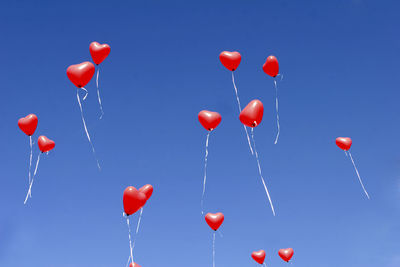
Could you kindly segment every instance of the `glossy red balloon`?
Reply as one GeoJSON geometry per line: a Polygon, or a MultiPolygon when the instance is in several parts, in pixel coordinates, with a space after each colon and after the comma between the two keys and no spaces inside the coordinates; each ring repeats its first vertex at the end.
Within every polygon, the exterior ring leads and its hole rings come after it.
{"type": "Polygon", "coordinates": [[[153,186],[149,184],[148,184],[146,185],[145,185],[138,190],[143,193],[144,193],[146,197],[146,201],[150,198],[153,192],[153,186]]]}
{"type": "Polygon", "coordinates": [[[21,130],[27,135],[29,136],[33,135],[37,127],[38,121],[38,119],[36,115],[34,114],[30,114],[25,117],[18,120],[18,125],[21,130]]]}
{"type": "Polygon", "coordinates": [[[207,223],[210,227],[212,230],[217,231],[218,229],[222,224],[224,220],[224,214],[219,212],[214,214],[212,213],[207,213],[205,217],[205,219],[207,223]]]}
{"type": "Polygon", "coordinates": [[[291,248],[288,248],[284,249],[280,249],[278,252],[279,255],[284,261],[289,262],[292,257],[294,253],[294,250],[291,248]]]}
{"type": "Polygon", "coordinates": [[[265,73],[273,77],[276,77],[279,73],[279,65],[278,61],[276,57],[271,55],[272,56],[269,56],[263,66],[263,69],[265,73]]]}
{"type": "Polygon", "coordinates": [[[241,61],[241,56],[239,52],[235,52],[223,51],[220,55],[219,57],[221,62],[227,69],[231,71],[235,71],[238,67],[241,61]]]}
{"type": "Polygon", "coordinates": [[[218,112],[214,112],[205,110],[203,110],[199,112],[198,117],[199,121],[204,128],[209,131],[211,131],[213,130],[220,124],[221,120],[221,116],[218,112]]]}
{"type": "Polygon", "coordinates": [[[142,267],[136,263],[130,263],[129,267],[142,267]]]}
{"type": "Polygon", "coordinates": [[[345,151],[348,151],[350,148],[352,144],[352,142],[351,138],[347,137],[339,137],[337,138],[336,139],[336,145],[341,149],[345,151]]]}
{"type": "Polygon", "coordinates": [[[266,254],[264,250],[261,250],[257,251],[252,252],[251,257],[252,255],[252,257],[257,263],[262,264],[263,264],[266,256],[266,254]]]}
{"type": "Polygon", "coordinates": [[[40,136],[38,139],[38,145],[41,152],[47,152],[51,150],[55,147],[55,142],[52,140],[51,140],[45,136],[40,136]]]}
{"type": "Polygon", "coordinates": [[[123,202],[124,210],[125,212],[128,216],[133,214],[136,212],[145,205],[147,198],[145,194],[146,193],[141,192],[134,187],[133,186],[129,186],[124,190],[123,197],[123,202]]]}
{"type": "Polygon", "coordinates": [[[245,125],[249,127],[254,127],[258,126],[261,122],[263,117],[263,112],[264,110],[262,102],[258,100],[252,100],[242,111],[239,116],[240,121],[245,125]]]}
{"type": "Polygon", "coordinates": [[[100,44],[97,42],[92,42],[89,47],[90,53],[95,64],[98,65],[103,62],[110,52],[110,46],[107,44],[100,44]]]}
{"type": "Polygon", "coordinates": [[[86,86],[90,81],[95,73],[95,69],[94,65],[90,62],[85,62],[78,64],[69,66],[67,69],[67,75],[70,80],[73,84],[79,88],[86,86]]]}

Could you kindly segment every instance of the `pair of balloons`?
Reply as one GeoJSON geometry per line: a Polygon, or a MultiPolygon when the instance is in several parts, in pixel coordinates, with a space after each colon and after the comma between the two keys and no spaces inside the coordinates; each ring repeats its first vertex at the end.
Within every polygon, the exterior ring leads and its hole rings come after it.
{"type": "MultiPolygon", "coordinates": [[[[38,122],[38,117],[34,114],[30,114],[25,117],[19,119],[18,121],[18,125],[21,130],[28,136],[32,136],[36,130],[38,122]]],[[[38,137],[38,146],[40,150],[42,153],[47,152],[51,150],[55,147],[55,142],[47,137],[43,135],[38,137]]]]}
{"type": "Polygon", "coordinates": [[[149,184],[147,184],[139,189],[139,190],[132,186],[127,187],[124,191],[123,196],[123,205],[125,214],[128,216],[133,214],[143,207],[151,196],[153,192],[153,186],[149,184]]]}
{"type": "MultiPolygon", "coordinates": [[[[280,249],[278,252],[278,254],[284,261],[289,262],[293,256],[294,252],[295,251],[291,248],[288,248],[284,249],[280,249]]],[[[258,250],[260,251],[256,251],[252,252],[251,256],[256,262],[260,264],[264,264],[266,253],[264,250],[258,250]]]]}
{"type": "MultiPolygon", "coordinates": [[[[256,99],[251,101],[242,111],[239,116],[240,121],[245,125],[253,128],[257,126],[261,123],[263,116],[264,109],[263,105],[261,101],[256,99]]],[[[199,111],[198,117],[199,121],[204,128],[208,131],[212,131],[220,124],[221,120],[221,116],[218,112],[214,112],[206,110],[199,111]]]]}
{"type": "MultiPolygon", "coordinates": [[[[240,65],[241,59],[241,55],[240,53],[236,51],[232,52],[228,51],[222,51],[219,57],[221,62],[227,69],[231,71],[235,71],[238,67],[240,65]]],[[[277,58],[272,55],[267,58],[265,63],[263,65],[263,71],[268,75],[272,77],[276,77],[279,73],[279,64],[277,58]]]]}
{"type": "MultiPolygon", "coordinates": [[[[95,66],[90,62],[86,61],[79,64],[72,65],[67,68],[67,75],[70,80],[76,87],[81,88],[85,86],[89,83],[93,76],[95,72],[95,66]]],[[[107,44],[100,44],[97,42],[92,42],[89,47],[90,53],[95,64],[98,65],[106,59],[110,52],[110,46],[107,44]]]]}

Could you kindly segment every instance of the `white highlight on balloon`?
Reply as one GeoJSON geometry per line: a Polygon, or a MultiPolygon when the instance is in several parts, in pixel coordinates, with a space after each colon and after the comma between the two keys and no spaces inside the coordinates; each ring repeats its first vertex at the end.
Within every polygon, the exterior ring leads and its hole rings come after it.
{"type": "MultiPolygon", "coordinates": [[[[94,146],[93,145],[87,128],[85,120],[83,113],[83,110],[79,95],[79,87],[77,90],[77,98],[81,113],[81,116],[85,132],[92,149],[97,165],[98,169],[101,170],[101,168],[98,160],[97,157],[94,146]]],[[[84,87],[80,88],[83,89],[86,93],[85,97],[83,99],[84,101],[87,96],[88,92],[84,87]]]]}
{"type": "Polygon", "coordinates": [[[253,142],[254,149],[257,162],[259,174],[260,177],[264,187],[266,193],[272,210],[274,216],[276,215],[275,212],[273,204],[267,187],[263,177],[262,174],[259,158],[256,148],[256,145],[254,137],[254,128],[251,129],[251,134],[253,142]]]}
{"type": "Polygon", "coordinates": [[[350,152],[351,151],[347,151],[349,156],[350,156],[351,161],[355,170],[359,181],[361,185],[364,192],[368,199],[370,199],[370,197],[368,193],[365,188],[359,173],[352,156],[350,152]]]}
{"type": "Polygon", "coordinates": [[[97,92],[98,98],[98,102],[100,107],[101,115],[99,119],[103,119],[102,118],[104,114],[103,110],[102,103],[101,99],[100,94],[98,83],[99,73],[100,67],[98,67],[96,81],[97,92]]]}
{"type": "Polygon", "coordinates": [[[34,180],[35,177],[37,172],[40,159],[41,153],[39,153],[37,160],[36,165],[33,176],[30,182],[28,191],[26,197],[24,201],[24,204],[26,204],[28,199],[31,195],[31,191],[34,180]]]}
{"type": "MultiPolygon", "coordinates": [[[[240,114],[242,110],[241,107],[240,100],[238,94],[238,90],[236,86],[234,77],[234,73],[232,70],[232,80],[235,92],[238,105],[239,111],[240,114]]],[[[249,136],[247,129],[248,128],[244,125],[243,125],[247,138],[250,150],[252,155],[254,155],[253,148],[252,148],[249,136]]]]}
{"type": "Polygon", "coordinates": [[[206,138],[205,153],[204,170],[203,187],[201,202],[201,213],[204,214],[204,198],[206,187],[207,168],[208,152],[209,138],[211,131],[209,131],[206,138]]]}

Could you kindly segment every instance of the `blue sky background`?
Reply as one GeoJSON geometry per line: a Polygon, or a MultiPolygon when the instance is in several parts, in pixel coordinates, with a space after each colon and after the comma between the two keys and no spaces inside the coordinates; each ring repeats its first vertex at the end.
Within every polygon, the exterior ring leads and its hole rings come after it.
{"type": "Polygon", "coordinates": [[[392,1],[353,0],[325,1],[73,1],[3,1],[0,6],[1,50],[0,76],[2,92],[0,103],[1,122],[0,185],[0,265],[11,267],[104,267],[125,266],[129,251],[127,228],[122,213],[122,192],[126,186],[154,185],[154,194],[146,206],[134,253],[135,261],[143,266],[188,267],[211,266],[211,232],[200,213],[205,132],[198,122],[197,113],[203,109],[219,111],[223,121],[211,136],[206,201],[206,211],[225,213],[225,221],[216,242],[216,266],[258,266],[249,256],[253,250],[266,249],[268,266],[288,266],[276,255],[279,248],[294,247],[293,266],[322,267],[394,267],[400,265],[399,241],[400,187],[399,98],[399,3],[392,1]],[[65,74],[68,65],[90,60],[89,45],[93,40],[111,45],[111,55],[101,64],[100,82],[105,114],[100,122],[94,80],[86,86],[90,93],[83,109],[103,168],[99,173],[83,130],[74,87],[65,74]],[[264,122],[254,130],[263,170],[278,216],[273,217],[258,176],[255,159],[250,155],[238,114],[229,72],[219,63],[218,54],[224,50],[238,50],[242,55],[242,62],[235,75],[243,105],[258,97],[265,105],[264,122]],[[36,113],[40,121],[34,139],[43,134],[56,141],[56,148],[46,157],[42,158],[30,201],[23,205],[27,187],[28,138],[17,128],[17,120],[30,113],[36,113]],[[263,72],[261,66],[269,54],[277,55],[284,78],[280,85],[281,138],[277,146],[273,144],[276,132],[273,82],[263,72]],[[372,200],[367,200],[360,187],[350,161],[334,143],[336,136],[350,136],[353,140],[352,153],[372,200]]]}

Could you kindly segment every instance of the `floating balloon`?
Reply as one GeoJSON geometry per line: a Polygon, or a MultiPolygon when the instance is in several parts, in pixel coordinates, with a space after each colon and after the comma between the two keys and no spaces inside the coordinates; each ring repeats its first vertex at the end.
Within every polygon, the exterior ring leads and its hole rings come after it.
{"type": "Polygon", "coordinates": [[[264,264],[264,261],[266,256],[266,252],[263,250],[258,250],[260,251],[256,251],[252,252],[251,256],[256,262],[260,264],[264,264]]]}
{"type": "Polygon", "coordinates": [[[222,224],[224,220],[224,216],[223,213],[219,212],[214,214],[212,213],[208,213],[205,215],[205,219],[210,228],[214,231],[212,235],[212,257],[213,267],[215,267],[215,234],[216,232],[222,224]]]}
{"type": "Polygon", "coordinates": [[[205,152],[204,170],[203,187],[201,202],[202,215],[203,213],[204,215],[204,198],[206,186],[207,168],[208,150],[209,138],[211,131],[212,131],[220,124],[221,120],[221,116],[219,113],[205,110],[203,110],[199,112],[198,117],[199,121],[204,128],[208,131],[206,139],[205,152]]]}
{"type": "Polygon", "coordinates": [[[221,120],[221,116],[218,112],[214,112],[205,110],[203,110],[199,112],[198,117],[199,121],[204,128],[208,131],[212,131],[213,130],[220,124],[221,120]]]}
{"type": "Polygon", "coordinates": [[[293,256],[294,252],[295,251],[291,248],[288,248],[284,249],[280,249],[278,252],[279,255],[284,261],[289,262],[293,256]]]}
{"type": "Polygon", "coordinates": [[[243,110],[240,114],[239,117],[240,121],[245,125],[252,128],[256,127],[261,123],[263,116],[264,108],[262,102],[258,100],[252,100],[243,110]]]}
{"type": "Polygon", "coordinates": [[[219,57],[221,62],[227,69],[231,71],[235,71],[238,67],[240,65],[241,59],[241,55],[240,53],[235,51],[235,52],[234,52],[225,51],[221,52],[219,57]]]}
{"type": "Polygon", "coordinates": [[[67,69],[67,75],[70,80],[76,87],[81,88],[82,88],[88,84],[92,78],[95,72],[95,68],[93,64],[90,62],[85,62],[78,64],[69,66],[67,69]]]}
{"type": "Polygon", "coordinates": [[[43,153],[47,153],[53,149],[54,149],[55,145],[55,141],[51,140],[45,136],[40,136],[38,139],[38,146],[40,151],[42,152],[38,154],[38,156],[34,172],[32,179],[30,181],[29,187],[24,203],[25,205],[29,197],[31,197],[31,193],[32,187],[38,168],[41,154],[43,153]]]}
{"type": "Polygon", "coordinates": [[[270,55],[267,59],[263,66],[263,69],[266,74],[274,78],[274,87],[276,92],[275,103],[276,111],[277,129],[277,133],[274,144],[277,144],[279,138],[280,132],[279,110],[278,103],[278,89],[277,84],[276,77],[280,75],[279,72],[279,65],[278,61],[275,56],[270,55]]]}
{"type": "Polygon", "coordinates": [[[128,216],[133,214],[143,207],[147,200],[146,194],[138,190],[134,187],[130,186],[125,189],[125,190],[123,194],[123,203],[125,214],[128,216]]]}
{"type": "MultiPolygon", "coordinates": [[[[239,52],[235,52],[223,51],[220,55],[219,57],[221,62],[227,69],[231,71],[232,79],[232,81],[234,88],[239,111],[239,113],[242,111],[240,101],[238,94],[238,90],[236,86],[234,76],[234,72],[238,67],[241,61],[241,56],[239,52]]],[[[248,132],[246,127],[245,125],[243,126],[245,131],[248,143],[251,152],[253,155],[253,150],[251,144],[248,132]]]]}
{"type": "Polygon", "coordinates": [[[25,117],[18,120],[18,125],[21,130],[27,135],[29,136],[30,150],[29,162],[28,177],[28,185],[30,185],[31,181],[31,174],[32,160],[33,150],[32,146],[33,144],[32,140],[32,136],[37,128],[38,120],[37,116],[34,114],[30,114],[25,117]]]}
{"type": "Polygon", "coordinates": [[[100,44],[97,42],[92,42],[89,47],[90,53],[92,57],[93,61],[96,65],[98,65],[104,61],[108,56],[110,52],[110,46],[107,44],[100,44]]]}
{"type": "Polygon", "coordinates": [[[276,77],[279,73],[279,64],[277,59],[275,56],[271,55],[266,60],[266,61],[263,66],[263,69],[266,74],[272,77],[276,77]]]}
{"type": "Polygon", "coordinates": [[[256,144],[254,136],[254,128],[258,126],[261,122],[263,117],[263,110],[264,110],[262,102],[258,100],[252,100],[243,110],[240,114],[239,118],[243,125],[251,127],[251,135],[253,143],[253,147],[258,167],[259,174],[269,201],[273,214],[275,217],[275,212],[270,195],[264,180],[261,169],[258,153],[256,149],[256,144]]]}
{"type": "Polygon", "coordinates": [[[352,142],[351,138],[347,137],[340,137],[336,138],[336,143],[339,148],[345,151],[347,151],[351,148],[352,142]]]}
{"type": "Polygon", "coordinates": [[[67,69],[67,75],[70,80],[77,88],[77,95],[76,93],[78,103],[80,108],[81,116],[85,132],[88,140],[90,144],[98,166],[99,170],[101,169],[99,162],[96,155],[95,149],[92,142],[88,131],[83,113],[83,110],[79,94],[79,89],[84,90],[86,94],[83,98],[84,101],[88,94],[88,90],[84,88],[90,81],[95,73],[95,69],[94,65],[90,62],[85,62],[78,64],[69,66],[67,69]]]}
{"type": "Polygon", "coordinates": [[[31,136],[33,135],[37,127],[38,121],[38,119],[36,115],[34,114],[30,114],[25,117],[18,120],[18,125],[19,127],[26,135],[31,136]]]}
{"type": "Polygon", "coordinates": [[[95,64],[98,65],[96,80],[96,84],[97,90],[98,100],[100,108],[101,113],[100,120],[104,114],[99,89],[98,83],[99,73],[100,68],[99,65],[101,63],[106,59],[110,52],[110,46],[107,44],[100,44],[97,42],[92,42],[89,47],[90,53],[95,64]]]}
{"type": "Polygon", "coordinates": [[[364,192],[368,199],[370,199],[368,192],[366,190],[361,178],[358,170],[356,166],[351,153],[350,150],[352,143],[352,142],[351,138],[347,137],[339,137],[337,138],[336,139],[336,144],[340,149],[344,150],[345,154],[349,156],[355,171],[361,186],[364,192]]]}
{"type": "Polygon", "coordinates": [[[40,136],[38,140],[38,146],[41,152],[43,153],[48,152],[54,148],[55,146],[55,142],[52,140],[51,140],[45,136],[40,136]]]}
{"type": "Polygon", "coordinates": [[[134,264],[133,266],[140,266],[135,264],[133,260],[133,249],[135,245],[135,239],[132,243],[131,230],[129,216],[135,213],[140,209],[140,213],[136,229],[135,235],[137,235],[139,230],[141,220],[143,212],[143,207],[146,203],[148,199],[152,196],[153,190],[153,185],[148,184],[137,190],[134,186],[130,186],[125,189],[123,194],[123,198],[124,216],[126,216],[127,223],[129,236],[130,253],[130,257],[131,264],[134,264]]]}
{"type": "Polygon", "coordinates": [[[223,213],[219,212],[214,214],[212,213],[207,213],[205,217],[205,219],[207,223],[210,227],[212,230],[217,231],[222,224],[224,220],[224,216],[223,213]]]}
{"type": "Polygon", "coordinates": [[[136,263],[130,263],[129,267],[142,267],[136,263]]]}

